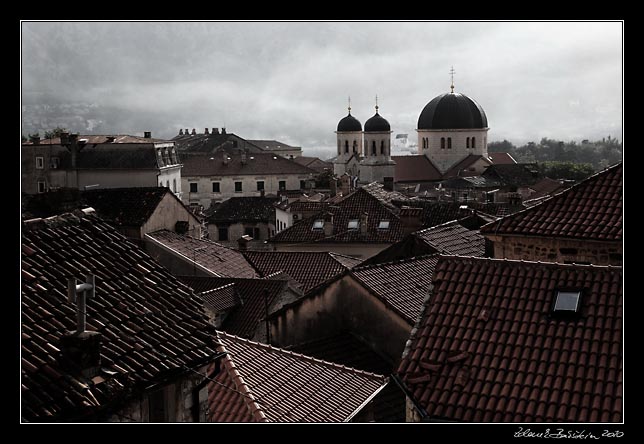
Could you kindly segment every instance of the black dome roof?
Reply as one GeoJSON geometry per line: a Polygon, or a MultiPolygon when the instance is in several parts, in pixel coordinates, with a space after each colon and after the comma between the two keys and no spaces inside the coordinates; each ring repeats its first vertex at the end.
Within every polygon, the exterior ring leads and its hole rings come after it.
{"type": "Polygon", "coordinates": [[[390,131],[390,125],[386,119],[385,119],[377,113],[365,122],[365,132],[381,132],[390,131]]]}
{"type": "Polygon", "coordinates": [[[343,132],[362,131],[362,126],[360,122],[354,117],[349,113],[347,116],[341,119],[338,124],[337,129],[338,132],[343,132]]]}
{"type": "Polygon", "coordinates": [[[487,117],[481,106],[472,99],[462,94],[456,93],[445,93],[434,98],[425,106],[420,115],[418,121],[418,129],[468,129],[487,128],[487,117]]]}

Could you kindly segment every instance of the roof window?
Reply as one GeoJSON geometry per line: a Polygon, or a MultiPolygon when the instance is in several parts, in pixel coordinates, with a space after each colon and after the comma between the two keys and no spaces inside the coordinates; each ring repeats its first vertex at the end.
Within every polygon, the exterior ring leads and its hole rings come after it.
{"type": "Polygon", "coordinates": [[[556,294],[555,304],[553,310],[556,313],[578,313],[580,306],[581,290],[559,290],[556,294]]]}
{"type": "Polygon", "coordinates": [[[348,223],[348,229],[350,230],[354,230],[358,229],[359,225],[359,220],[357,219],[350,219],[348,223]]]}
{"type": "Polygon", "coordinates": [[[322,220],[315,220],[313,226],[313,228],[314,230],[319,229],[323,229],[324,223],[324,221],[322,220]]]}
{"type": "Polygon", "coordinates": [[[390,223],[390,221],[388,220],[382,220],[379,222],[378,229],[389,229],[390,223]]]}

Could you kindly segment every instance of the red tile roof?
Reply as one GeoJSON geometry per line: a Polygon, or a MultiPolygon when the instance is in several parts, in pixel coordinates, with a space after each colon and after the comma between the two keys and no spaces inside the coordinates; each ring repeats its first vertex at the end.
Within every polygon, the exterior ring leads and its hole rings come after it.
{"type": "Polygon", "coordinates": [[[443,175],[444,179],[453,177],[466,176],[472,176],[478,174],[478,173],[466,170],[478,161],[482,160],[489,165],[493,164],[489,159],[480,155],[470,154],[464,158],[460,161],[451,167],[443,175]]]}
{"type": "Polygon", "coordinates": [[[232,197],[219,204],[213,211],[209,211],[207,218],[208,223],[215,224],[225,222],[237,223],[244,222],[252,222],[275,223],[275,213],[274,204],[278,202],[280,198],[274,197],[252,197],[232,197]]]}
{"type": "Polygon", "coordinates": [[[217,350],[228,354],[222,360],[221,372],[215,377],[215,382],[209,384],[209,404],[210,420],[214,422],[342,422],[350,420],[353,415],[386,385],[387,379],[383,376],[354,369],[233,336],[219,331],[218,336],[222,344],[217,350]]]}
{"type": "Polygon", "coordinates": [[[453,255],[482,257],[485,252],[485,238],[480,234],[478,230],[470,230],[462,226],[458,221],[454,220],[440,225],[415,232],[414,236],[423,241],[443,254],[449,254],[453,255]]]}
{"type": "Polygon", "coordinates": [[[333,171],[333,163],[331,162],[324,161],[316,157],[312,157],[298,156],[293,159],[293,161],[299,164],[315,170],[320,173],[326,171],[333,171]]]}
{"type": "Polygon", "coordinates": [[[569,238],[615,241],[621,240],[623,227],[622,218],[622,164],[619,163],[587,179],[533,207],[483,226],[480,231],[484,234],[491,234],[560,237],[569,238]]]}
{"type": "Polygon", "coordinates": [[[284,243],[392,243],[402,239],[403,235],[401,222],[396,214],[397,208],[391,203],[392,199],[404,197],[398,193],[383,191],[381,184],[358,189],[327,209],[324,213],[320,213],[304,220],[276,234],[268,242],[284,243]],[[325,214],[333,214],[333,230],[331,236],[325,236],[324,229],[313,229],[316,220],[323,219],[325,214]],[[367,232],[363,234],[361,228],[349,230],[348,225],[350,220],[355,219],[359,221],[365,212],[367,216],[367,232]],[[381,221],[389,221],[389,228],[385,229],[378,228],[381,221]]]}
{"type": "Polygon", "coordinates": [[[266,301],[269,307],[286,289],[289,281],[284,280],[262,279],[217,278],[181,276],[181,280],[197,292],[197,288],[213,287],[200,293],[205,303],[214,308],[219,307],[223,312],[235,307],[224,320],[221,329],[228,333],[250,339],[254,336],[260,322],[265,318],[266,301]],[[267,299],[265,302],[264,291],[267,290],[267,299]]]}
{"type": "Polygon", "coordinates": [[[621,267],[582,266],[475,258],[442,257],[435,267],[433,289],[404,353],[398,373],[417,404],[432,418],[469,422],[617,422],[622,421],[622,335],[623,323],[621,267]],[[551,315],[557,289],[583,289],[580,317],[562,318],[551,315]]]}
{"type": "Polygon", "coordinates": [[[244,253],[246,258],[263,276],[282,271],[301,285],[301,290],[305,293],[317,286],[333,278],[350,267],[358,264],[360,260],[337,254],[325,252],[280,252],[248,251],[244,253]]]}
{"type": "Polygon", "coordinates": [[[571,185],[567,185],[560,180],[556,180],[546,177],[529,187],[531,189],[536,192],[529,196],[530,200],[539,198],[545,196],[551,195],[564,189],[569,187],[571,185]]]}
{"type": "Polygon", "coordinates": [[[515,159],[508,153],[504,152],[490,152],[492,153],[488,153],[488,158],[489,157],[493,164],[515,164],[517,163],[515,159]]]}
{"type": "Polygon", "coordinates": [[[395,170],[395,182],[414,182],[437,181],[442,180],[442,174],[434,164],[424,155],[411,155],[409,156],[392,156],[392,160],[396,161],[395,170]]]}
{"type": "Polygon", "coordinates": [[[146,253],[96,216],[78,212],[49,219],[25,222],[22,228],[22,329],[22,408],[21,417],[28,421],[52,421],[101,419],[99,415],[114,412],[114,404],[168,377],[177,378],[189,368],[207,363],[215,352],[214,332],[208,324],[198,299],[181,283],[146,253]],[[113,378],[103,370],[93,380],[65,370],[58,360],[61,336],[76,329],[76,305],[67,301],[67,277],[83,278],[89,271],[96,276],[95,296],[87,301],[87,330],[101,332],[101,368],[116,374],[113,378]]]}
{"type": "Polygon", "coordinates": [[[185,235],[180,235],[174,232],[167,230],[160,230],[155,232],[146,234],[145,236],[171,250],[176,254],[181,256],[187,261],[191,262],[195,261],[197,265],[209,271],[219,277],[230,277],[251,278],[258,277],[257,273],[240,252],[211,241],[203,239],[198,239],[185,235]]]}
{"type": "Polygon", "coordinates": [[[436,255],[417,257],[390,262],[364,266],[355,268],[351,271],[351,275],[366,288],[404,319],[410,325],[414,324],[421,310],[424,300],[428,293],[437,259],[436,255]]]}
{"type": "MultiPolygon", "coordinates": [[[[111,136],[107,135],[79,135],[78,140],[86,139],[86,145],[103,144],[140,144],[163,143],[169,143],[170,141],[162,139],[146,138],[138,136],[124,135],[115,135],[111,136]],[[109,141],[112,136],[115,140],[109,141]]],[[[51,139],[43,139],[38,143],[41,145],[60,145],[60,137],[56,137],[51,139]]],[[[23,145],[34,145],[30,142],[23,142],[23,145]]]]}
{"type": "Polygon", "coordinates": [[[191,176],[230,176],[253,175],[296,174],[301,175],[318,174],[315,170],[301,165],[278,155],[267,153],[251,153],[247,155],[245,164],[243,164],[241,154],[228,154],[229,159],[228,164],[223,164],[223,152],[219,151],[213,154],[198,154],[183,152],[181,158],[183,165],[182,172],[182,176],[186,177],[191,176]]]}

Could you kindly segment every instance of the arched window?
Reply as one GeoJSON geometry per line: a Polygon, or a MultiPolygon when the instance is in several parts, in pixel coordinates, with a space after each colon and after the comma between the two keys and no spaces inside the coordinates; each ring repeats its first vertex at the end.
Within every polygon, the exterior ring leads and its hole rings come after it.
{"type": "Polygon", "coordinates": [[[471,148],[476,148],[475,137],[472,137],[471,148]]]}
{"type": "Polygon", "coordinates": [[[380,150],[380,154],[383,155],[385,154],[385,145],[384,141],[381,141],[380,150]]]}
{"type": "Polygon", "coordinates": [[[450,149],[452,148],[452,141],[451,137],[448,137],[447,140],[447,148],[450,149]]]}
{"type": "Polygon", "coordinates": [[[445,149],[445,138],[443,137],[441,137],[441,149],[445,149]]]}
{"type": "Polygon", "coordinates": [[[355,139],[353,142],[353,153],[356,153],[357,151],[357,142],[355,139]]]}
{"type": "Polygon", "coordinates": [[[372,155],[376,155],[377,154],[377,150],[376,143],[375,141],[372,141],[372,155]]]}
{"type": "Polygon", "coordinates": [[[426,142],[425,144],[427,149],[431,148],[430,147],[429,144],[430,146],[429,142],[429,138],[425,138],[425,142],[426,142]]]}
{"type": "Polygon", "coordinates": [[[338,155],[342,154],[341,153],[341,143],[339,139],[338,141],[338,155]]]}
{"type": "Polygon", "coordinates": [[[349,151],[349,145],[348,141],[349,140],[345,141],[345,153],[348,153],[349,151]]]}
{"type": "Polygon", "coordinates": [[[175,192],[177,192],[176,179],[173,179],[173,192],[177,193],[175,192]]]}
{"type": "Polygon", "coordinates": [[[470,139],[468,136],[466,139],[466,148],[470,148],[470,139]]]}
{"type": "Polygon", "coordinates": [[[169,188],[170,188],[170,183],[168,179],[166,182],[166,187],[169,188]]]}

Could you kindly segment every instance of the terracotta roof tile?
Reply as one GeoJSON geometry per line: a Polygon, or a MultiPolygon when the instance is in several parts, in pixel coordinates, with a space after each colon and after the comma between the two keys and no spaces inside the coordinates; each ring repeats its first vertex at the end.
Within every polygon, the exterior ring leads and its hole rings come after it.
{"type": "Polygon", "coordinates": [[[358,408],[384,387],[387,381],[383,376],[358,370],[243,339],[221,332],[217,335],[223,344],[218,350],[228,354],[223,360],[222,370],[209,386],[210,419],[214,422],[346,422],[358,408]]]}
{"type": "Polygon", "coordinates": [[[267,302],[269,306],[284,292],[288,284],[286,280],[226,278],[219,278],[180,276],[179,278],[203,298],[205,304],[215,311],[230,311],[220,328],[230,334],[246,338],[253,338],[259,324],[265,317],[265,300],[264,291],[267,290],[267,302]]]}
{"type": "Polygon", "coordinates": [[[22,330],[25,334],[22,341],[22,417],[28,421],[80,420],[93,417],[127,394],[144,388],[185,366],[191,367],[208,362],[182,354],[164,357],[158,351],[189,341],[207,356],[215,354],[214,337],[203,333],[211,331],[198,299],[163,267],[96,216],[79,213],[57,216],[39,224],[23,224],[23,260],[32,262],[31,271],[38,285],[22,284],[22,330]],[[58,362],[59,341],[63,334],[75,329],[76,306],[67,301],[67,276],[73,276],[80,280],[87,271],[96,275],[96,296],[87,301],[87,325],[102,334],[101,344],[102,368],[118,372],[115,378],[100,372],[101,380],[90,381],[82,376],[68,373],[58,362]],[[91,254],[100,264],[99,268],[87,267],[81,262],[71,267],[71,260],[60,257],[54,262],[47,259],[58,248],[75,251],[89,244],[93,247],[91,254]],[[161,343],[157,336],[141,333],[149,326],[155,331],[164,330],[168,335],[161,343]],[[145,280],[147,276],[153,277],[156,284],[150,285],[145,280]],[[58,239],[63,247],[54,247],[52,239],[58,239]],[[126,291],[110,290],[124,284],[126,291]],[[61,277],[46,279],[46,274],[61,277]],[[140,307],[147,311],[140,315],[140,307]]]}
{"type": "Polygon", "coordinates": [[[276,234],[268,242],[281,243],[349,243],[360,242],[391,243],[402,239],[403,235],[401,222],[397,215],[398,209],[390,202],[405,197],[398,192],[389,192],[382,189],[382,185],[374,183],[361,188],[348,195],[334,205],[328,207],[325,211],[304,220],[276,234]],[[331,235],[326,236],[323,229],[313,229],[316,220],[323,219],[332,215],[333,229],[331,235]],[[367,217],[367,223],[366,232],[363,232],[360,222],[365,213],[367,217]],[[358,220],[358,226],[354,229],[349,229],[349,220],[358,220]],[[389,221],[388,228],[379,228],[380,221],[389,221]]]}
{"type": "Polygon", "coordinates": [[[397,261],[354,268],[350,274],[365,287],[389,306],[410,324],[414,324],[422,308],[424,299],[427,297],[431,283],[437,259],[436,255],[417,257],[397,261]]]}
{"type": "Polygon", "coordinates": [[[301,285],[301,290],[305,293],[317,286],[333,278],[350,267],[356,265],[361,261],[342,255],[325,252],[278,252],[248,251],[243,254],[249,262],[264,276],[279,272],[283,272],[301,285]]]}
{"type": "Polygon", "coordinates": [[[276,197],[232,197],[223,202],[213,211],[208,215],[207,219],[208,223],[216,224],[222,222],[231,222],[235,223],[244,222],[255,222],[274,223],[275,219],[275,211],[273,205],[280,199],[276,197]]]}
{"type": "Polygon", "coordinates": [[[413,235],[438,251],[445,254],[482,257],[485,252],[485,238],[476,230],[469,230],[461,225],[456,221],[452,221],[416,232],[413,235]]]}
{"type": "Polygon", "coordinates": [[[223,152],[219,151],[215,153],[206,155],[183,152],[181,158],[183,165],[182,172],[182,176],[186,177],[191,176],[228,176],[251,175],[294,174],[302,175],[317,174],[315,170],[301,165],[278,155],[274,155],[269,153],[251,153],[247,155],[245,163],[242,163],[242,156],[238,153],[231,153],[227,154],[230,159],[227,164],[223,164],[223,152]]]}
{"type": "Polygon", "coordinates": [[[560,237],[615,241],[622,239],[622,164],[619,163],[587,179],[531,208],[488,224],[481,228],[483,234],[507,234],[560,237]]]}
{"type": "Polygon", "coordinates": [[[207,269],[211,272],[220,277],[229,277],[252,278],[257,277],[257,273],[240,252],[211,241],[203,239],[197,239],[190,236],[180,235],[168,230],[160,230],[155,232],[146,234],[146,236],[172,250],[177,254],[181,255],[188,261],[196,260],[197,264],[207,269]]]}
{"type": "Polygon", "coordinates": [[[581,266],[475,258],[441,257],[435,268],[433,289],[398,369],[399,374],[415,398],[430,416],[458,421],[581,422],[607,418],[612,421],[621,419],[621,356],[622,318],[618,311],[607,309],[622,306],[622,267],[581,266]],[[561,318],[550,314],[557,288],[577,288],[584,288],[580,317],[576,318],[561,318]],[[421,359],[432,360],[442,365],[436,376],[421,365],[421,359]],[[467,283],[489,280],[488,284],[466,291],[467,283]],[[462,394],[456,406],[447,403],[454,393],[462,394]],[[587,353],[595,348],[605,359],[590,358],[587,353]],[[488,319],[480,319],[477,313],[482,309],[490,311],[488,319]],[[615,283],[604,292],[595,283],[615,283]],[[586,353],[586,358],[571,359],[575,352],[586,353]],[[465,359],[450,363],[450,352],[455,360],[461,352],[465,359]],[[468,373],[467,379],[459,382],[459,371],[468,373]],[[476,306],[476,310],[468,311],[467,306],[476,306]]]}
{"type": "Polygon", "coordinates": [[[507,152],[488,152],[488,156],[492,163],[497,165],[500,164],[517,164],[516,160],[507,152]]]}

